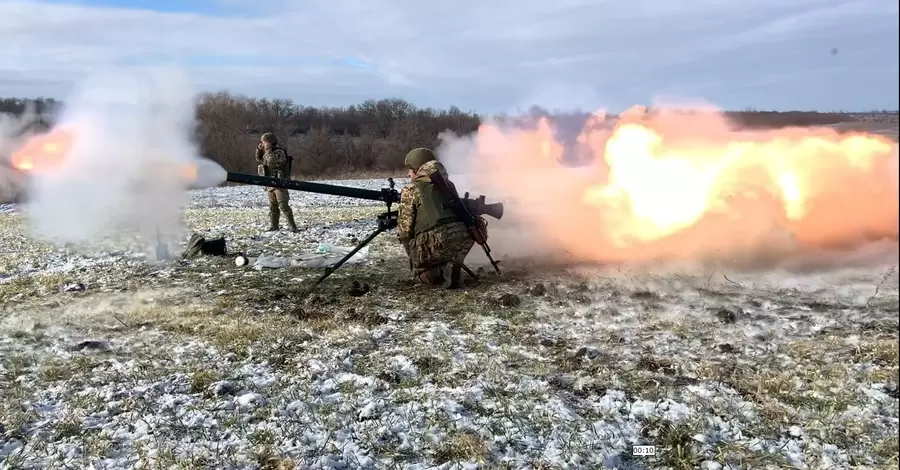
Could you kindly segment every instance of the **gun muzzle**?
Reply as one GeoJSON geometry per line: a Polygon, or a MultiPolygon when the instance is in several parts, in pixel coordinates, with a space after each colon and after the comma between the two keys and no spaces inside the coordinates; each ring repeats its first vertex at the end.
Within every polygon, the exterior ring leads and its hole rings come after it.
{"type": "Polygon", "coordinates": [[[476,216],[486,215],[499,220],[502,218],[504,211],[504,207],[503,203],[499,203],[485,204],[485,196],[482,195],[474,199],[470,199],[467,192],[462,200],[465,204],[469,212],[476,216]]]}
{"type": "Polygon", "coordinates": [[[503,203],[495,203],[491,204],[482,204],[482,212],[487,215],[498,220],[502,218],[504,211],[504,207],[503,203]]]}

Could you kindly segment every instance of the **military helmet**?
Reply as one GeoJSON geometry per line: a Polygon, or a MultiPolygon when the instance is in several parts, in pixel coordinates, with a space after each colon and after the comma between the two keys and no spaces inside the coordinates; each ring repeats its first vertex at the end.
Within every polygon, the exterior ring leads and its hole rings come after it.
{"type": "Polygon", "coordinates": [[[266,142],[274,145],[278,143],[277,138],[274,133],[269,132],[265,133],[261,136],[261,142],[266,142]]]}
{"type": "Polygon", "coordinates": [[[408,168],[416,172],[424,163],[431,161],[436,160],[436,156],[432,150],[425,148],[417,148],[412,150],[406,155],[404,164],[408,168]]]}

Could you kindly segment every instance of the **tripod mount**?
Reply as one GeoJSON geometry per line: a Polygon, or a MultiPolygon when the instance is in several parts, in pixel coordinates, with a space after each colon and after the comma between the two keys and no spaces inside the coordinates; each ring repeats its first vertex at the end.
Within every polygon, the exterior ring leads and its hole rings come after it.
{"type": "MultiPolygon", "coordinates": [[[[395,200],[399,202],[399,197],[385,197],[384,200],[387,207],[386,211],[376,216],[376,220],[377,228],[341,259],[334,264],[326,268],[325,272],[309,287],[303,295],[304,298],[311,293],[315,288],[336,271],[359,251],[370,243],[379,235],[384,232],[397,227],[397,223],[398,211],[391,209],[392,204],[395,200]]],[[[389,187],[382,190],[383,194],[396,194],[394,178],[388,178],[389,187]]]]}

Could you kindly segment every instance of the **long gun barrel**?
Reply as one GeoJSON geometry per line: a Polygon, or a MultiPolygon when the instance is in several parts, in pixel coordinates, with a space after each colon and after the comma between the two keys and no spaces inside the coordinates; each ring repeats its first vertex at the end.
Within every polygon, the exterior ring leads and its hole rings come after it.
{"type": "Polygon", "coordinates": [[[255,175],[242,173],[227,172],[227,182],[271,187],[304,192],[308,192],[375,201],[382,201],[389,205],[399,201],[399,193],[392,188],[384,188],[380,190],[373,190],[334,185],[255,175]]]}
{"type": "MultiPolygon", "coordinates": [[[[390,212],[391,205],[400,201],[400,193],[394,189],[394,182],[392,178],[388,178],[389,187],[385,187],[380,190],[373,190],[280,178],[262,176],[251,174],[228,172],[226,178],[228,182],[277,188],[360,199],[385,202],[390,212]]],[[[476,198],[469,198],[468,192],[460,200],[468,211],[475,215],[487,215],[498,220],[502,218],[504,207],[502,203],[487,204],[483,195],[476,198]]]]}

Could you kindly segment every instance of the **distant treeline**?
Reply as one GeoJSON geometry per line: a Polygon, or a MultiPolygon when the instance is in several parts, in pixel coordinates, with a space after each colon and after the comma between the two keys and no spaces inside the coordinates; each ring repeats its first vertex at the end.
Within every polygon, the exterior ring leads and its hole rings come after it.
{"type": "MultiPolygon", "coordinates": [[[[400,169],[406,152],[413,148],[436,146],[438,134],[447,130],[462,134],[476,131],[483,118],[474,112],[465,112],[455,107],[443,110],[418,107],[402,99],[369,100],[354,106],[318,108],[300,105],[285,99],[258,99],[223,92],[201,94],[197,104],[197,138],[205,155],[215,160],[231,171],[255,172],[254,149],[261,133],[274,131],[295,158],[295,172],[305,177],[400,169]]],[[[739,126],[755,128],[777,128],[791,126],[826,125],[855,120],[851,114],[794,111],[784,112],[747,110],[727,113],[739,126]]],[[[40,129],[52,125],[53,114],[60,109],[61,102],[50,98],[25,99],[19,98],[0,98],[0,113],[19,115],[29,111],[39,116],[34,125],[40,129]]],[[[497,118],[526,122],[546,117],[564,129],[579,129],[590,116],[587,112],[552,114],[544,108],[532,107],[520,117],[491,116],[497,118]]]]}

